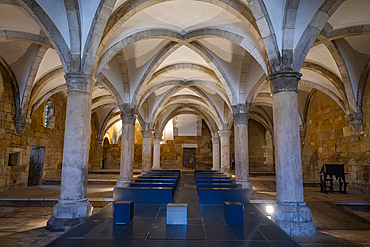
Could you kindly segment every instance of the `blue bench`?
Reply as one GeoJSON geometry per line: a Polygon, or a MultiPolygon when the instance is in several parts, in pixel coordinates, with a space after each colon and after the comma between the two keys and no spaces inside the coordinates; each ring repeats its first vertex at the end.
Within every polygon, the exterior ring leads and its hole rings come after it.
{"type": "Polygon", "coordinates": [[[236,184],[235,180],[230,180],[232,179],[227,180],[221,179],[200,179],[196,180],[196,182],[197,185],[203,183],[219,183],[232,184],[236,184]]]}
{"type": "Polygon", "coordinates": [[[140,178],[147,179],[176,179],[176,181],[178,177],[170,176],[148,176],[140,175],[142,176],[138,176],[137,179],[142,179],[140,178]]]}
{"type": "Polygon", "coordinates": [[[161,202],[165,203],[172,202],[172,188],[168,187],[115,187],[113,193],[113,200],[114,202],[119,201],[124,201],[145,202],[161,202]]]}
{"type": "Polygon", "coordinates": [[[242,188],[242,186],[241,184],[225,183],[199,183],[201,184],[197,184],[197,189],[199,190],[201,188],[242,188]]]}
{"type": "Polygon", "coordinates": [[[155,179],[145,178],[141,178],[139,179],[135,179],[131,181],[134,182],[141,182],[158,183],[172,183],[176,185],[177,184],[177,180],[175,179],[155,179]]]}
{"type": "Polygon", "coordinates": [[[233,202],[250,203],[250,191],[249,189],[241,188],[199,188],[199,202],[202,203],[207,204],[207,203],[211,204],[216,203],[233,202]]]}
{"type": "Polygon", "coordinates": [[[126,187],[168,187],[172,188],[173,194],[175,190],[175,184],[173,183],[157,183],[139,182],[132,182],[130,183],[126,183],[128,184],[123,186],[126,187]]]}

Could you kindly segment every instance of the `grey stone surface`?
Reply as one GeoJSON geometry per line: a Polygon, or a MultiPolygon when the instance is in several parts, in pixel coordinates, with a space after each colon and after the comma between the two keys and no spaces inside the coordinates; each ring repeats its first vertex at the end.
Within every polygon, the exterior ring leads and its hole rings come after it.
{"type": "Polygon", "coordinates": [[[231,131],[229,130],[220,130],[219,133],[220,138],[221,142],[221,172],[226,174],[229,175],[230,175],[230,161],[231,163],[230,156],[230,139],[231,131]]]}
{"type": "Polygon", "coordinates": [[[72,219],[82,219],[88,217],[92,211],[92,205],[86,200],[87,184],[87,175],[90,145],[91,117],[91,97],[90,76],[80,73],[71,73],[65,75],[68,88],[64,145],[60,195],[60,200],[53,208],[53,217],[57,219],[51,219],[49,224],[52,229],[58,229],[64,224],[67,229],[77,221],[72,219]],[[56,224],[55,228],[52,224],[56,224]]]}
{"type": "Polygon", "coordinates": [[[305,207],[303,189],[302,168],[300,139],[299,118],[297,92],[297,85],[299,78],[299,73],[281,73],[270,76],[271,91],[274,92],[273,99],[273,105],[274,109],[273,114],[274,119],[275,147],[276,178],[277,188],[277,204],[282,205],[275,208],[275,214],[276,223],[282,227],[288,234],[297,236],[314,234],[317,231],[312,220],[311,212],[304,208],[305,207]],[[306,214],[301,216],[304,224],[295,218],[302,214],[306,214]],[[296,212],[293,214],[290,212],[296,212]]]}
{"type": "Polygon", "coordinates": [[[217,136],[213,137],[212,140],[212,146],[213,158],[212,156],[213,165],[212,170],[215,170],[220,171],[220,139],[217,133],[217,136]]]}
{"type": "Polygon", "coordinates": [[[159,138],[153,138],[154,147],[153,156],[153,165],[152,169],[154,170],[158,170],[161,169],[160,164],[160,143],[161,139],[159,138]]]}
{"type": "Polygon", "coordinates": [[[144,173],[150,171],[151,167],[151,142],[152,130],[150,129],[148,130],[142,130],[143,141],[142,146],[142,172],[144,173]]]}

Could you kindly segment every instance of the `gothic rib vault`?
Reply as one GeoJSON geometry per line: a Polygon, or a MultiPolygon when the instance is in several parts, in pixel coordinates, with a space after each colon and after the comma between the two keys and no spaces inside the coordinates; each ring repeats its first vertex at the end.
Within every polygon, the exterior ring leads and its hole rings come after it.
{"type": "Polygon", "coordinates": [[[112,125],[122,120],[121,163],[119,187],[133,177],[134,137],[134,125],[136,118],[141,125],[143,136],[143,172],[151,170],[150,139],[154,140],[153,168],[159,168],[159,142],[166,123],[174,117],[183,114],[194,114],[202,118],[210,129],[215,148],[213,168],[228,173],[230,169],[230,129],[235,126],[236,181],[250,189],[248,155],[248,120],[252,119],[260,123],[270,132],[274,140],[276,172],[278,185],[276,222],[291,235],[311,235],[316,231],[310,211],[305,205],[303,195],[301,149],[301,138],[305,138],[307,110],[311,97],[317,89],[337,103],[354,132],[361,133],[365,86],[369,79],[370,61],[370,15],[370,2],[366,0],[241,0],[198,0],[155,1],[151,0],[0,0],[0,73],[3,80],[10,81],[14,98],[14,131],[21,136],[31,123],[31,118],[37,109],[53,95],[58,93],[67,97],[67,103],[60,202],[55,206],[50,224],[73,224],[91,213],[91,206],[86,200],[86,182],[91,133],[91,114],[95,113],[99,120],[96,142],[100,145],[112,125]],[[298,222],[291,220],[292,215],[299,217],[298,222]]]}

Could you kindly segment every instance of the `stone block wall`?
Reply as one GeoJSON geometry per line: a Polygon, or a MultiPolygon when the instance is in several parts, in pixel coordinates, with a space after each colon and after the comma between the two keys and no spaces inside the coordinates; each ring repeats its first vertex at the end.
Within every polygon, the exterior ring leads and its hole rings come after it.
{"type": "Polygon", "coordinates": [[[89,160],[89,165],[88,169],[90,170],[94,170],[101,169],[102,167],[102,163],[103,147],[98,145],[98,140],[99,126],[99,122],[98,117],[96,113],[93,113],[91,117],[91,139],[90,143],[89,160]]]}
{"type": "Polygon", "coordinates": [[[250,171],[275,171],[273,152],[273,147],[270,133],[260,124],[254,120],[250,119],[248,123],[248,139],[249,157],[249,161],[250,171]]]}
{"type": "Polygon", "coordinates": [[[358,132],[347,123],[345,119],[345,114],[341,108],[329,97],[320,91],[316,91],[311,98],[307,112],[306,123],[306,137],[303,145],[302,152],[303,174],[304,178],[312,178],[319,179],[319,172],[323,164],[345,164],[345,172],[348,172],[347,179],[349,183],[349,189],[369,194],[370,192],[370,181],[369,179],[370,173],[370,94],[369,85],[366,86],[362,108],[363,112],[363,130],[358,132]]]}
{"type": "Polygon", "coordinates": [[[31,118],[31,125],[26,129],[22,135],[15,134],[15,104],[10,82],[9,81],[0,79],[0,171],[0,191],[16,188],[28,186],[28,180],[31,146],[45,147],[45,151],[43,173],[43,179],[48,178],[58,178],[61,174],[63,152],[66,100],[62,93],[58,93],[49,98],[53,101],[55,106],[54,125],[52,129],[43,127],[45,106],[47,101],[36,110],[31,118]],[[9,154],[13,152],[20,152],[20,163],[16,166],[8,166],[9,154]]]}

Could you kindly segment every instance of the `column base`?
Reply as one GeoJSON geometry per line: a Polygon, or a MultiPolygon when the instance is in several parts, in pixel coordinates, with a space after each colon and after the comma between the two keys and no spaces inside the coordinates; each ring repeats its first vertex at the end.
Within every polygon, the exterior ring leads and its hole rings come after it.
{"type": "Polygon", "coordinates": [[[132,182],[131,181],[131,179],[121,179],[121,178],[117,181],[116,186],[117,187],[124,187],[124,184],[132,182]]]}
{"type": "Polygon", "coordinates": [[[72,202],[60,202],[56,204],[53,208],[53,216],[48,220],[47,225],[47,229],[51,231],[66,231],[82,222],[88,217],[92,215],[93,207],[86,199],[82,201],[72,202]]]}
{"type": "Polygon", "coordinates": [[[281,204],[276,203],[275,207],[275,211],[272,215],[272,220],[282,229],[291,236],[310,236],[316,233],[317,231],[316,227],[312,220],[312,213],[310,209],[303,203],[281,204]]]}
{"type": "Polygon", "coordinates": [[[161,167],[154,167],[153,165],[152,170],[161,170],[161,167]]]}
{"type": "Polygon", "coordinates": [[[238,184],[241,184],[242,186],[242,188],[246,188],[250,190],[251,192],[253,191],[253,187],[251,182],[250,181],[236,180],[237,185],[238,184]]]}
{"type": "Polygon", "coordinates": [[[214,167],[213,166],[212,170],[219,171],[220,171],[220,168],[214,167]]]}

